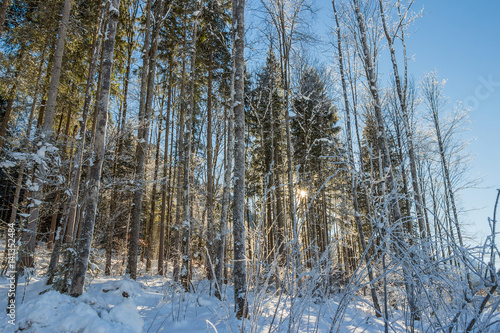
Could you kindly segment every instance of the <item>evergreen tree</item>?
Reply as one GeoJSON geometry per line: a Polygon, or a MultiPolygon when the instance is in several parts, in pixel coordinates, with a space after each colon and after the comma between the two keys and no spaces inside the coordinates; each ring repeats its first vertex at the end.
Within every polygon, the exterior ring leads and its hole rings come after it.
{"type": "Polygon", "coordinates": [[[248,127],[252,142],[250,152],[249,195],[257,195],[264,198],[263,207],[265,219],[265,230],[263,234],[267,236],[264,247],[265,251],[264,255],[270,264],[274,259],[275,250],[282,251],[284,238],[284,230],[283,195],[280,187],[283,168],[282,150],[284,146],[284,132],[283,128],[284,114],[283,88],[277,60],[274,52],[270,50],[265,65],[257,75],[257,81],[254,88],[248,93],[247,108],[248,127]]]}
{"type": "Polygon", "coordinates": [[[298,164],[299,176],[299,195],[302,200],[302,212],[305,216],[305,247],[309,249],[307,259],[313,259],[317,262],[322,254],[326,251],[329,241],[329,229],[326,209],[328,205],[326,198],[327,193],[333,188],[328,176],[335,174],[335,162],[337,153],[337,135],[340,129],[336,124],[338,120],[337,110],[332,101],[328,96],[324,74],[322,75],[313,67],[305,65],[300,74],[297,91],[292,100],[294,115],[291,121],[291,130],[294,146],[294,162],[298,164]]]}

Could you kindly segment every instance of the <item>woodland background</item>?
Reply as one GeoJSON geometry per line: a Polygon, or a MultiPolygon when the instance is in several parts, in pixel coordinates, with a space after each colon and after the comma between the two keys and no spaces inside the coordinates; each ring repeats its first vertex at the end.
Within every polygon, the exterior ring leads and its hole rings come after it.
{"type": "MultiPolygon", "coordinates": [[[[315,18],[316,3],[307,0],[211,1],[140,0],[84,1],[3,0],[0,12],[0,77],[1,221],[7,242],[9,226],[15,226],[18,249],[15,278],[36,273],[38,247],[47,247],[51,254],[46,281],[59,291],[74,296],[82,295],[87,274],[94,274],[94,262],[104,260],[104,271],[96,274],[127,275],[132,279],[145,274],[168,275],[189,293],[196,271],[209,281],[210,291],[223,300],[223,285],[234,285],[235,313],[240,320],[254,314],[247,294],[263,290],[278,295],[316,299],[341,295],[347,307],[351,296],[364,294],[376,317],[383,318],[387,332],[392,308],[402,310],[407,330],[485,331],[493,326],[500,299],[497,293],[495,210],[489,221],[492,233],[481,246],[473,247],[466,242],[457,197],[462,189],[478,184],[467,174],[470,157],[460,133],[466,127],[468,110],[463,104],[449,105],[443,91],[445,82],[433,71],[418,79],[408,75],[407,33],[422,14],[414,0],[331,1],[331,46],[334,56],[328,64],[314,56],[319,41],[310,24],[315,18]],[[380,79],[379,63],[390,63],[389,78],[380,79]]],[[[3,273],[7,270],[7,245],[4,252],[3,273]]],[[[331,328],[341,323],[341,309],[331,328]]]]}

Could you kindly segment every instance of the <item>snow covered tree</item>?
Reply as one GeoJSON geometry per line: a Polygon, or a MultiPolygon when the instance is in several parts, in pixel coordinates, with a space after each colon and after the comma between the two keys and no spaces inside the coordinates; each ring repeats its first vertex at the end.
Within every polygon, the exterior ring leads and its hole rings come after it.
{"type": "Polygon", "coordinates": [[[113,0],[109,8],[109,20],[106,32],[107,37],[104,42],[103,80],[99,103],[98,123],[94,143],[94,153],[95,159],[91,168],[88,190],[89,191],[84,209],[85,213],[82,223],[82,230],[80,239],[78,241],[77,254],[74,268],[70,293],[74,296],[78,296],[82,294],[84,286],[95,222],[102,168],[104,158],[108,117],[108,110],[109,96],[111,85],[111,77],[116,33],[120,4],[120,0],[113,0]]]}

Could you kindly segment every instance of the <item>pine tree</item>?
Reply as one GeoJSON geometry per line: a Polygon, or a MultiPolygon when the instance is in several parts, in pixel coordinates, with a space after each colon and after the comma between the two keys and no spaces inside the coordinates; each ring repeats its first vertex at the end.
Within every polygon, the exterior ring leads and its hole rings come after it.
{"type": "Polygon", "coordinates": [[[256,86],[248,94],[248,101],[247,114],[249,131],[252,137],[250,169],[249,176],[249,195],[258,195],[264,197],[263,207],[265,219],[263,234],[265,238],[264,257],[268,259],[268,265],[274,260],[275,256],[283,250],[284,232],[284,216],[282,199],[283,195],[280,186],[280,180],[284,168],[281,153],[284,148],[285,135],[283,130],[284,112],[283,87],[277,58],[272,50],[270,50],[265,65],[257,75],[256,86]]]}

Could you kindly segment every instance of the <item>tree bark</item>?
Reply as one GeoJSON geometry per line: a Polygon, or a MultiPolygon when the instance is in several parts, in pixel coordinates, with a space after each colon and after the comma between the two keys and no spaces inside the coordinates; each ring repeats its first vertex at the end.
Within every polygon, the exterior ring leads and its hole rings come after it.
{"type": "Polygon", "coordinates": [[[246,283],[246,274],[245,227],[244,223],[245,195],[245,123],[244,100],[244,82],[245,76],[244,69],[245,65],[244,52],[244,39],[245,35],[244,26],[244,20],[245,0],[233,0],[233,18],[232,22],[233,42],[233,75],[232,79],[233,89],[233,110],[235,122],[234,167],[234,194],[233,217],[234,261],[234,287],[235,307],[236,317],[240,320],[248,316],[248,311],[246,283]]]}
{"type": "Polygon", "coordinates": [[[171,55],[169,58],[169,76],[167,96],[167,113],[165,123],[165,134],[164,155],[163,176],[162,201],[161,212],[159,248],[158,255],[158,275],[164,275],[164,266],[163,261],[165,254],[165,228],[167,209],[167,200],[168,202],[167,193],[168,189],[167,176],[170,182],[170,178],[168,175],[169,170],[168,165],[169,157],[168,153],[171,107],[172,94],[173,74],[173,60],[171,55]]]}
{"type": "Polygon", "coordinates": [[[123,150],[123,134],[126,128],[128,92],[131,70],[132,58],[132,54],[134,50],[134,38],[135,34],[133,25],[135,20],[138,8],[138,2],[134,0],[132,11],[127,18],[127,63],[125,72],[125,76],[123,80],[123,98],[120,110],[120,117],[121,123],[118,124],[117,143],[117,147],[115,151],[113,171],[113,191],[110,206],[110,215],[107,233],[106,252],[105,274],[110,276],[111,272],[113,245],[113,237],[115,229],[116,220],[118,216],[117,205],[119,201],[119,187],[116,183],[118,176],[118,160],[123,150]]]}
{"type": "Polygon", "coordinates": [[[56,50],[54,56],[54,60],[51,79],[48,93],[47,104],[47,109],[46,109],[44,122],[42,130],[45,135],[50,135],[52,131],[53,120],[55,113],[57,94],[58,94],[59,82],[65,45],[70,13],[71,10],[72,0],[65,0],[62,15],[61,23],[59,29],[56,50]]]}
{"type": "MultiPolygon", "coordinates": [[[[173,238],[175,239],[174,250],[175,252],[173,258],[173,275],[174,281],[178,281],[180,271],[179,267],[180,251],[180,230],[181,208],[182,194],[181,187],[183,174],[180,169],[181,168],[184,146],[183,137],[184,139],[185,111],[186,107],[185,98],[186,66],[186,60],[183,55],[182,63],[181,86],[180,106],[179,123],[177,137],[177,146],[176,153],[177,157],[176,168],[177,176],[176,185],[177,189],[176,194],[176,201],[175,224],[173,228],[173,238]]],[[[186,50],[186,14],[184,14],[184,28],[183,49],[186,50]]]]}
{"type": "Polygon", "coordinates": [[[106,134],[107,127],[109,94],[111,86],[111,79],[116,30],[119,14],[120,0],[113,0],[109,9],[109,21],[106,33],[106,38],[104,44],[104,50],[103,77],[101,93],[99,100],[99,105],[98,124],[94,144],[94,152],[95,159],[91,168],[90,177],[88,181],[88,190],[89,194],[85,203],[85,212],[82,225],[82,230],[77,249],[77,255],[73,272],[72,282],[70,294],[75,297],[82,294],[84,285],[95,221],[97,210],[97,205],[102,167],[104,159],[106,134]]]}
{"type": "Polygon", "coordinates": [[[207,196],[206,200],[207,220],[207,251],[206,272],[208,280],[213,280],[213,262],[214,258],[213,241],[213,173],[212,175],[213,167],[213,157],[212,134],[212,82],[213,78],[212,71],[212,54],[211,51],[209,55],[208,74],[208,79],[207,86],[208,84],[207,101],[207,170],[206,168],[207,176],[207,196]]]}
{"type": "MultiPolygon", "coordinates": [[[[217,252],[215,261],[216,265],[215,273],[216,277],[216,290],[215,295],[222,301],[222,285],[224,274],[226,240],[227,224],[230,200],[231,186],[231,176],[233,160],[232,155],[234,148],[234,140],[233,136],[234,130],[233,110],[231,104],[229,108],[229,114],[225,117],[227,122],[225,156],[223,188],[223,194],[220,220],[219,231],[216,237],[216,244],[217,252]]],[[[230,101],[232,102],[234,97],[232,92],[230,101]]],[[[235,90],[232,86],[231,91],[235,90]]]]}
{"type": "Polygon", "coordinates": [[[190,165],[192,145],[192,131],[195,112],[195,88],[196,66],[196,47],[198,28],[198,18],[196,15],[194,19],[193,34],[191,44],[191,60],[190,77],[191,79],[188,92],[189,98],[189,103],[186,116],[186,126],[184,136],[184,145],[183,158],[184,162],[183,169],[182,203],[183,207],[182,238],[181,242],[182,256],[182,268],[180,274],[181,283],[185,290],[189,290],[191,277],[190,266],[191,261],[190,254],[191,222],[191,213],[190,172],[190,165]]]}
{"type": "Polygon", "coordinates": [[[154,226],[157,195],[157,183],[159,166],[160,154],[160,145],[162,130],[161,126],[163,122],[160,115],[160,120],[158,126],[158,134],[156,144],[156,150],[154,171],[153,182],[153,186],[151,196],[150,216],[149,216],[147,236],[147,244],[145,256],[146,256],[146,272],[149,272],[151,269],[151,265],[153,257],[153,239],[154,226]]]}
{"type": "Polygon", "coordinates": [[[102,32],[105,28],[104,23],[105,21],[103,12],[103,16],[101,19],[101,28],[96,33],[92,49],[92,54],[89,65],[83,111],[78,135],[77,136],[76,151],[74,157],[71,179],[70,192],[70,201],[68,207],[66,230],[64,238],[64,243],[72,243],[73,241],[74,228],[76,220],[77,210],[80,188],[80,178],[82,167],[85,142],[85,139],[87,131],[87,122],[92,96],[91,92],[94,85],[94,79],[97,67],[97,62],[103,35],[102,32]]]}

